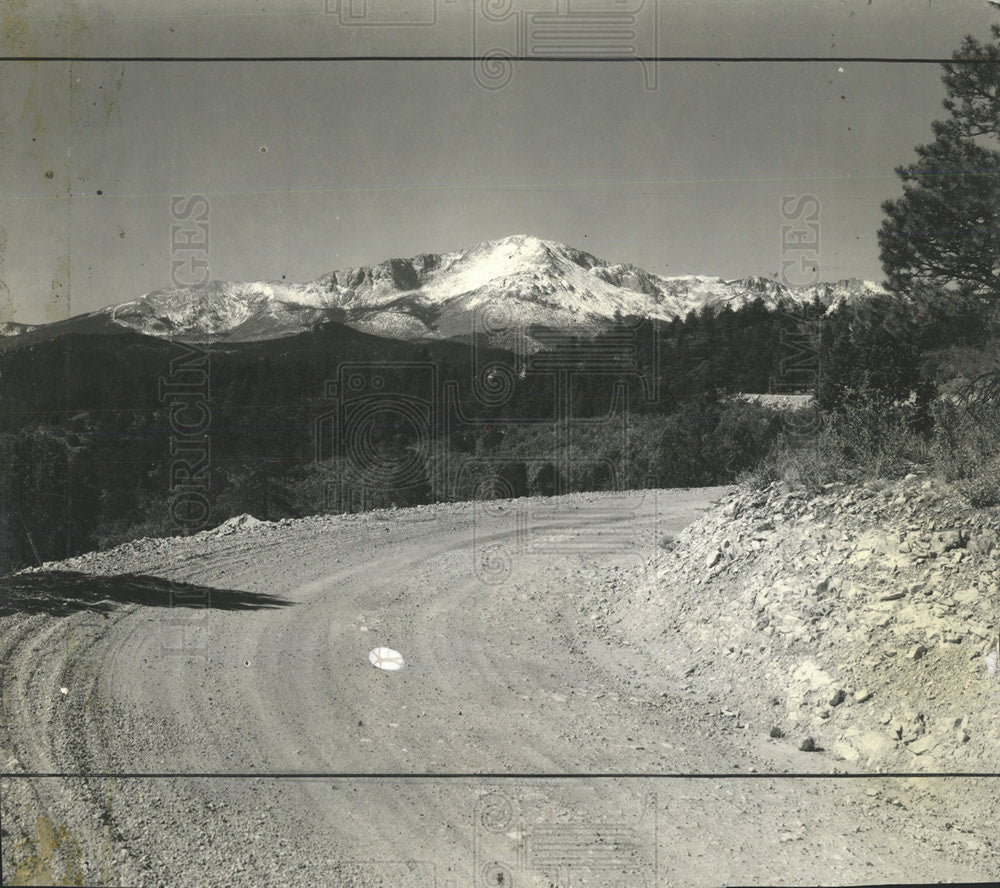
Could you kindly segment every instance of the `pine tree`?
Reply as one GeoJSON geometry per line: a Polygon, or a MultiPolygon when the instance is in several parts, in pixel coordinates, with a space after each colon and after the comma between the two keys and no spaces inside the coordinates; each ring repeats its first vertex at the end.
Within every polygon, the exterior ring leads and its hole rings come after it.
{"type": "Polygon", "coordinates": [[[993,43],[983,43],[968,35],[951,61],[942,65],[947,97],[943,103],[950,117],[933,123],[934,142],[916,147],[918,162],[896,169],[903,184],[903,197],[884,202],[882,208],[886,215],[879,233],[881,260],[892,291],[914,298],[932,297],[945,293],[953,297],[993,305],[1000,301],[1000,146],[1000,26],[992,26],[993,43]]]}

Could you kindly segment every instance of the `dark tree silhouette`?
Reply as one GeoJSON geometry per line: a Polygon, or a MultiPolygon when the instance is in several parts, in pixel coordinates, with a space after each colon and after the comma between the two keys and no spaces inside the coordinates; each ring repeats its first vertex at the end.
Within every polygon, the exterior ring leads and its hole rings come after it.
{"type": "Polygon", "coordinates": [[[947,97],[943,103],[950,117],[932,123],[934,142],[916,147],[918,161],[895,170],[903,182],[903,196],[883,203],[885,217],[879,233],[881,260],[892,290],[912,298],[934,297],[944,293],[995,305],[1000,295],[1000,64],[1000,26],[992,26],[993,43],[983,43],[968,35],[951,61],[942,65],[947,97]]]}

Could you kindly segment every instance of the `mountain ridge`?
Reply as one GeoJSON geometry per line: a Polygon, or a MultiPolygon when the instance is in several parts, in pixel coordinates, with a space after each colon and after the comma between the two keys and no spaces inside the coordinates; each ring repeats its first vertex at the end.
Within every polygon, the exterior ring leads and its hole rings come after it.
{"type": "MultiPolygon", "coordinates": [[[[405,340],[455,338],[483,332],[501,338],[529,338],[532,327],[595,333],[608,327],[620,316],[652,318],[667,321],[707,307],[738,307],[760,297],[770,309],[782,303],[801,304],[819,300],[828,307],[885,293],[881,284],[852,278],[797,288],[760,275],[730,280],[708,275],[659,276],[629,262],[611,262],[574,247],[528,235],[515,235],[444,253],[425,253],[327,272],[307,283],[208,281],[202,284],[158,289],[131,300],[59,322],[65,329],[117,327],[148,335],[198,341],[254,341],[292,336],[333,320],[367,333],[405,340]]],[[[50,326],[10,325],[0,329],[0,335],[24,337],[50,326]]]]}

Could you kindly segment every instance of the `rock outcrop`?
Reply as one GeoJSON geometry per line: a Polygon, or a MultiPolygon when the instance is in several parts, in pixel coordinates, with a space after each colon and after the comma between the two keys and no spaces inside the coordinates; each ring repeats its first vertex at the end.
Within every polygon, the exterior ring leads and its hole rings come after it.
{"type": "Polygon", "coordinates": [[[608,615],[619,631],[664,654],[664,665],[694,694],[733,696],[732,706],[756,708],[756,726],[747,714],[743,721],[778,743],[800,744],[810,737],[815,746],[848,763],[867,770],[948,771],[988,769],[1000,759],[1000,677],[998,667],[1000,580],[1000,524],[996,510],[972,510],[944,483],[919,473],[901,480],[850,486],[832,484],[814,498],[775,485],[758,491],[740,490],[684,531],[649,566],[645,580],[608,615]]]}

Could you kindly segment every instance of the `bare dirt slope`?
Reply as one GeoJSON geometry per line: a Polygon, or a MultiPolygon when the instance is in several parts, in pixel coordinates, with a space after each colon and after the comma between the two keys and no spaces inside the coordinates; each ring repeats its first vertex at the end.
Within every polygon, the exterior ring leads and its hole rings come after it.
{"type": "MultiPolygon", "coordinates": [[[[4,883],[217,886],[612,886],[849,883],[988,878],[999,870],[987,823],[972,822],[962,800],[984,792],[984,781],[952,779],[930,809],[922,804],[933,781],[781,775],[831,773],[844,763],[769,737],[770,722],[748,719],[747,690],[725,676],[696,684],[666,663],[690,655],[684,633],[658,633],[654,644],[622,629],[634,619],[635,596],[664,535],[676,535],[726,492],[712,489],[449,505],[266,525],[245,521],[187,539],[142,542],[6,579],[0,619],[0,660],[3,664],[2,811],[4,883]],[[379,672],[366,659],[376,644],[400,649],[408,663],[400,673],[379,672]],[[86,778],[25,776],[42,772],[92,775],[86,778]],[[637,778],[622,773],[707,776],[637,778]]],[[[662,594],[699,595],[693,585],[662,594]]]]}

